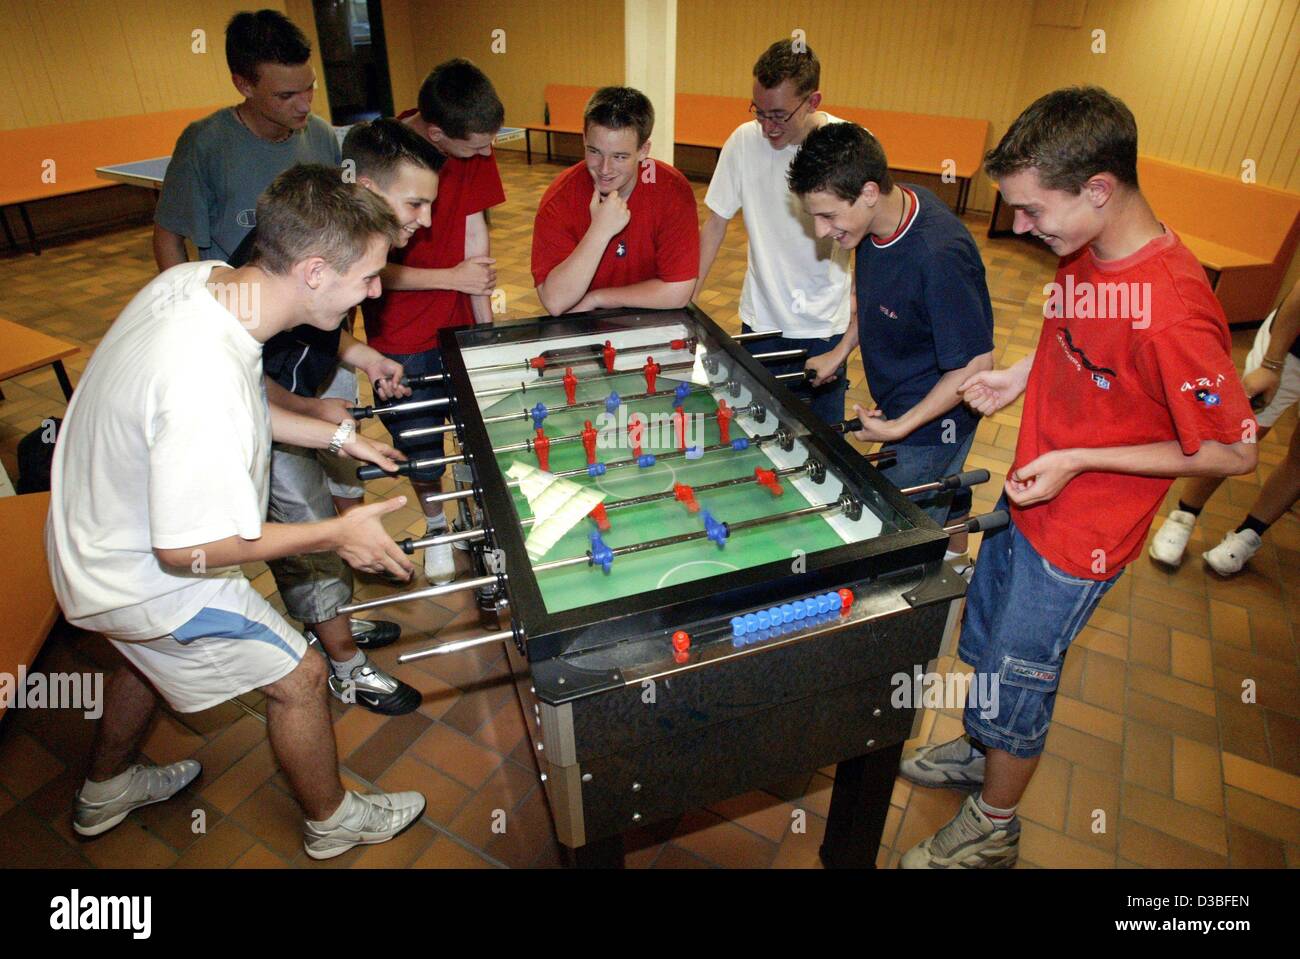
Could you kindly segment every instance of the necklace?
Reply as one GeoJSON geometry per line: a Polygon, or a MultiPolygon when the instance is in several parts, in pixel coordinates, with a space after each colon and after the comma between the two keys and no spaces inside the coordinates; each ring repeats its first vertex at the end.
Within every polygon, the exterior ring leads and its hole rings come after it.
{"type": "Polygon", "coordinates": [[[897,234],[903,223],[908,207],[908,196],[906,191],[899,187],[902,195],[902,206],[898,223],[893,231],[893,235],[897,234]]]}

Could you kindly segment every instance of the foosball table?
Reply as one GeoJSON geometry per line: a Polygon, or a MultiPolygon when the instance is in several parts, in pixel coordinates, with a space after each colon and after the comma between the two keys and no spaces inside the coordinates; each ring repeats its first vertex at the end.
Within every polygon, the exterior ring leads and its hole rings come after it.
{"type": "MultiPolygon", "coordinates": [[[[988,480],[986,471],[972,471],[904,491],[894,487],[872,466],[889,452],[864,457],[843,440],[855,421],[824,425],[762,363],[792,357],[737,342],[694,306],[672,311],[617,311],[442,331],[445,397],[450,422],[434,430],[455,434],[461,452],[437,460],[454,466],[462,482],[436,498],[460,504],[462,521],[454,532],[401,544],[408,552],[455,539],[471,544],[477,576],[356,604],[347,613],[473,589],[493,619],[484,635],[404,653],[401,662],[504,642],[559,840],[582,866],[621,864],[624,831],[837,763],[821,858],[827,866],[873,867],[904,740],[913,734],[917,703],[894,706],[892,692],[935,657],[955,626],[966,583],[942,561],[949,534],[909,501],[909,495],[988,480]]],[[[1006,523],[997,512],[959,524],[973,532],[1006,523]]]]}

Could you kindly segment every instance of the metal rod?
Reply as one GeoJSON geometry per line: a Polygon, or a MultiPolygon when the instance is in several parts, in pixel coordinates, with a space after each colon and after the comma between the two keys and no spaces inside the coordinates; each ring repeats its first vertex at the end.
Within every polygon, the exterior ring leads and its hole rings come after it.
{"type": "MultiPolygon", "coordinates": [[[[672,450],[653,454],[657,463],[662,460],[680,458],[684,457],[687,451],[683,450],[672,450]]],[[[638,465],[637,459],[627,459],[604,464],[606,471],[638,465]]],[[[750,442],[750,448],[761,448],[765,443],[773,441],[776,437],[776,433],[754,438],[750,442]]],[[[582,467],[553,473],[557,477],[566,477],[588,474],[588,467],[582,467]]],[[[720,443],[700,448],[701,454],[734,449],[730,443],[724,444],[720,443]]],[[[520,485],[519,480],[511,480],[506,483],[507,487],[516,487],[520,485]]]]}
{"type": "Polygon", "coordinates": [[[369,406],[349,408],[349,414],[355,419],[360,419],[396,413],[402,413],[447,406],[450,402],[449,398],[444,397],[427,400],[414,401],[382,407],[369,406]]]}
{"type": "MultiPolygon", "coordinates": [[[[568,364],[604,361],[604,342],[579,345],[572,347],[544,351],[536,357],[510,363],[467,368],[469,374],[492,372],[522,368],[526,370],[537,369],[535,362],[539,359],[543,360],[543,368],[568,364]]],[[[659,350],[667,348],[672,352],[677,352],[694,349],[695,337],[654,344],[635,345],[615,349],[616,354],[659,350]]]]}
{"type": "Polygon", "coordinates": [[[807,357],[810,352],[806,349],[790,349],[792,350],[775,351],[767,353],[757,354],[751,354],[751,357],[762,362],[775,362],[780,360],[793,359],[807,357]]]}
{"type": "Polygon", "coordinates": [[[398,541],[397,545],[408,555],[418,550],[463,541],[471,541],[485,538],[486,531],[479,528],[467,530],[416,539],[409,539],[398,541]]]}
{"type": "Polygon", "coordinates": [[[780,331],[767,331],[763,332],[757,331],[746,332],[736,334],[731,337],[735,342],[749,342],[758,340],[778,337],[782,335],[780,331]]]}
{"type": "Polygon", "coordinates": [[[467,488],[450,492],[431,494],[424,498],[424,502],[435,503],[443,503],[458,500],[471,498],[474,494],[474,490],[471,486],[467,488]]]}
{"type": "Polygon", "coordinates": [[[397,663],[403,664],[434,656],[448,654],[498,642],[509,641],[513,639],[513,632],[509,630],[504,630],[499,632],[440,644],[433,646],[407,652],[398,656],[397,663]]]}
{"type": "MultiPolygon", "coordinates": [[[[522,451],[532,451],[535,439],[530,437],[519,443],[492,448],[492,453],[497,454],[522,451]]],[[[548,437],[548,441],[551,445],[571,443],[581,441],[583,437],[581,433],[548,437]]],[[[751,404],[743,407],[733,409],[733,416],[750,415],[754,412],[754,408],[758,404],[751,404]]],[[[598,431],[598,436],[619,432],[617,423],[598,431]]],[[[718,412],[697,414],[688,414],[692,416],[699,416],[706,420],[718,418],[718,412]]],[[[660,411],[656,411],[656,415],[665,415],[660,411]]],[[[644,415],[643,411],[636,411],[644,415]]]]}
{"type": "Polygon", "coordinates": [[[479,588],[496,584],[501,577],[494,575],[461,580],[447,584],[389,596],[339,607],[336,612],[341,615],[401,603],[410,602],[422,599],[430,599],[460,591],[479,588]]]}
{"type": "Polygon", "coordinates": [[[982,469],[977,469],[943,477],[938,480],[906,488],[902,488],[899,492],[903,495],[910,496],[925,492],[944,490],[952,490],[964,488],[986,482],[990,479],[989,471],[982,469]]]}

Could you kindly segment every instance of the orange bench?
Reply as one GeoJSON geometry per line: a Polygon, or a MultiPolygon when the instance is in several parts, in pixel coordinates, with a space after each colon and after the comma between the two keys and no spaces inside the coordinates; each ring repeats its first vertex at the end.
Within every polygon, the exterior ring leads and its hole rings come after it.
{"type": "MultiPolygon", "coordinates": [[[[1300,239],[1300,194],[1282,191],[1150,157],[1138,157],[1138,173],[1141,190],[1159,218],[1174,230],[1201,262],[1230,324],[1243,324],[1261,321],[1275,304],[1285,274],[1300,239]]],[[[997,193],[989,229],[989,237],[1010,235],[1010,212],[997,193]]]]}
{"type": "MultiPolygon", "coordinates": [[[[44,527],[51,495],[47,492],[0,497],[0,528],[5,530],[6,550],[16,560],[0,580],[0,672],[16,677],[19,666],[30,667],[58,617],[59,610],[49,578],[44,539],[44,527]]],[[[0,701],[0,717],[6,706],[0,701]]]]}
{"type": "Polygon", "coordinates": [[[144,157],[168,155],[173,151],[177,138],[189,123],[208,115],[220,107],[211,106],[0,131],[0,154],[6,158],[6,175],[0,182],[0,217],[9,245],[18,246],[5,211],[9,206],[17,206],[33,253],[41,253],[26,205],[32,202],[115,186],[97,177],[94,168],[144,157]]]}
{"type": "MultiPolygon", "coordinates": [[[[948,174],[958,182],[957,213],[964,213],[972,178],[980,169],[991,125],[985,120],[827,105],[824,110],[870,129],[883,145],[892,169],[942,176],[948,174]]],[[[720,150],[735,128],[750,118],[748,99],[737,97],[679,93],[675,97],[675,145],[720,150]]],[[[544,89],[549,122],[524,125],[525,132],[536,130],[547,133],[547,160],[552,160],[551,133],[581,134],[584,105],[596,88],[551,84],[544,89]]],[[[531,164],[531,143],[526,152],[531,164]]]]}
{"type": "MultiPolygon", "coordinates": [[[[19,324],[0,318],[0,378],[0,382],[46,365],[52,365],[59,383],[67,399],[71,398],[72,388],[62,360],[79,352],[80,348],[19,324]]],[[[0,401],[5,398],[0,390],[0,401]]]]}

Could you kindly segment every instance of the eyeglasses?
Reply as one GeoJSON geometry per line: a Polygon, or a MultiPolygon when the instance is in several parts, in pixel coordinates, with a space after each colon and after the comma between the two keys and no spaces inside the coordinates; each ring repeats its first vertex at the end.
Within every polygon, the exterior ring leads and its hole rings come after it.
{"type": "Polygon", "coordinates": [[[749,111],[757,120],[774,123],[780,125],[785,125],[808,102],[812,95],[808,95],[792,110],[788,112],[761,112],[753,101],[749,106],[749,111]]]}

